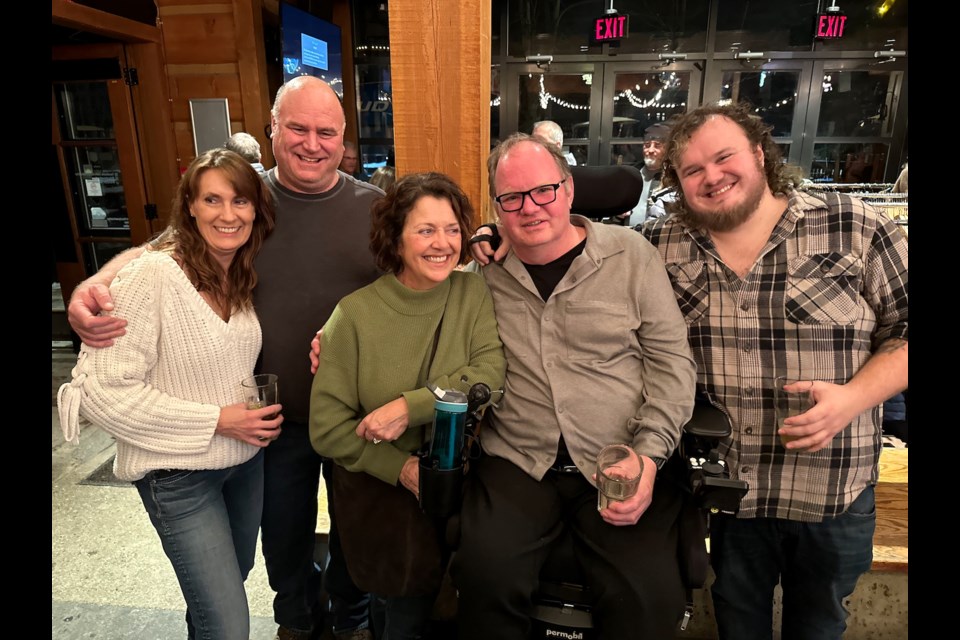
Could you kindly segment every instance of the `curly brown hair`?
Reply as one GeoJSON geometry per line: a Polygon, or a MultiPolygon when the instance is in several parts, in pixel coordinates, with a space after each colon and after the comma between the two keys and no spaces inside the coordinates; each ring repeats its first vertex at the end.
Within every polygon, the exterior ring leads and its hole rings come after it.
{"type": "Polygon", "coordinates": [[[233,151],[219,148],[204,152],[191,163],[181,179],[173,203],[168,226],[152,245],[151,249],[169,251],[175,255],[187,276],[200,292],[207,292],[225,309],[235,311],[252,306],[252,292],[257,282],[257,276],[253,266],[254,260],[267,236],[271,233],[275,225],[275,213],[271,196],[257,172],[248,161],[233,151]],[[199,232],[195,218],[190,215],[190,204],[199,196],[200,178],[207,171],[213,169],[220,170],[238,195],[248,199],[254,206],[256,212],[250,238],[236,253],[224,279],[222,266],[210,255],[207,243],[199,232]]]}
{"type": "Polygon", "coordinates": [[[426,172],[406,175],[388,188],[384,196],[375,201],[371,210],[370,250],[374,256],[378,269],[399,275],[403,267],[400,251],[400,240],[407,215],[416,205],[421,197],[430,196],[448,201],[460,227],[461,241],[459,264],[464,264],[467,256],[468,240],[473,231],[472,224],[474,210],[466,195],[450,177],[438,172],[426,172]]]}
{"type": "Polygon", "coordinates": [[[742,129],[752,147],[761,147],[764,157],[763,168],[768,186],[774,195],[787,195],[799,185],[802,178],[802,169],[784,162],[780,148],[774,141],[771,133],[772,127],[751,111],[751,106],[746,103],[720,105],[715,103],[702,105],[687,113],[673,118],[667,124],[671,127],[664,154],[662,186],[676,188],[676,199],[665,203],[666,211],[682,217],[687,214],[687,206],[676,168],[692,136],[712,117],[719,116],[729,119],[742,129]]]}

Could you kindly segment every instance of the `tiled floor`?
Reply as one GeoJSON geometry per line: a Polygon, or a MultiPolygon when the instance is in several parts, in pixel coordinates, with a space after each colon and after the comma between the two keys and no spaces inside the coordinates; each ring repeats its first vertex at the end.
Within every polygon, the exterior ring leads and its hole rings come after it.
{"type": "MultiPolygon", "coordinates": [[[[183,616],[185,606],[175,576],[133,486],[84,485],[84,480],[114,454],[115,447],[111,437],[95,426],[87,425],[81,430],[79,446],[65,442],[59,424],[56,405],[56,391],[61,383],[68,380],[76,358],[71,349],[53,349],[52,362],[53,403],[52,417],[52,637],[67,640],[95,638],[99,640],[168,640],[187,637],[183,616]]],[[[272,618],[272,592],[267,581],[262,556],[258,553],[256,564],[246,583],[251,615],[251,640],[273,640],[276,628],[272,618]]]]}

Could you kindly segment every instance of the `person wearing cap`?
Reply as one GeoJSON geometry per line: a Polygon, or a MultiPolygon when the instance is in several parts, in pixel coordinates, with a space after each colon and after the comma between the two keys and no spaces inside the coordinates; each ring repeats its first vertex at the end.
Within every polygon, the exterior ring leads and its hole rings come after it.
{"type": "Polygon", "coordinates": [[[654,123],[645,130],[643,138],[643,147],[644,165],[640,169],[644,182],[643,191],[638,205],[634,208],[629,217],[628,226],[634,227],[643,223],[648,218],[648,209],[653,203],[653,194],[661,192],[661,181],[663,162],[663,152],[670,129],[665,123],[654,123]]]}

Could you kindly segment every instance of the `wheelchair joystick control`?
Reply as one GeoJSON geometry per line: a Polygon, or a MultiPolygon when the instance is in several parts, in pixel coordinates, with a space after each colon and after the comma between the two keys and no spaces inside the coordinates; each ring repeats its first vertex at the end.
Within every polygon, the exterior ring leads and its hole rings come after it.
{"type": "Polygon", "coordinates": [[[718,452],[714,449],[709,452],[708,459],[702,463],[701,468],[704,474],[712,476],[722,476],[725,471],[725,466],[720,461],[718,452]]]}

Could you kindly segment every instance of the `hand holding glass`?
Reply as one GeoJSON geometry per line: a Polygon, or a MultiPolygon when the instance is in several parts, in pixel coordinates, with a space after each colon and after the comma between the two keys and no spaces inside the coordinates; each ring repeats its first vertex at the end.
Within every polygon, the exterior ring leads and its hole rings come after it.
{"type": "Polygon", "coordinates": [[[643,469],[643,461],[631,447],[621,444],[604,447],[598,455],[596,480],[598,489],[598,511],[605,509],[612,502],[625,500],[636,494],[643,469]]]}
{"type": "MultiPolygon", "coordinates": [[[[258,374],[245,379],[240,383],[243,391],[243,399],[246,404],[247,409],[259,409],[278,403],[278,376],[274,374],[258,374]]],[[[262,419],[269,420],[276,418],[276,413],[262,419]]],[[[260,441],[267,438],[259,437],[260,441]]]]}
{"type": "MultiPolygon", "coordinates": [[[[788,385],[792,385],[798,382],[785,376],[779,376],[775,379],[774,392],[777,432],[784,426],[784,420],[789,417],[797,416],[809,410],[815,403],[810,392],[813,383],[808,381],[801,384],[801,389],[789,391],[783,388],[788,385]]],[[[781,434],[780,439],[784,445],[803,436],[781,434]]]]}

